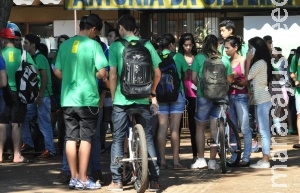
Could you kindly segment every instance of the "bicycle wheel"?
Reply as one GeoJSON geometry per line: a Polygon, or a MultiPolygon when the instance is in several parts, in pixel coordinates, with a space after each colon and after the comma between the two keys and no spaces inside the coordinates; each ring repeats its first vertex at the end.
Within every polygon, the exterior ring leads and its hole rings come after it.
{"type": "Polygon", "coordinates": [[[219,143],[219,152],[221,163],[221,165],[222,173],[226,173],[227,172],[226,163],[226,155],[225,132],[225,127],[224,120],[225,119],[221,118],[219,120],[219,135],[218,139],[219,143]]]}
{"type": "Polygon", "coordinates": [[[147,149],[146,138],[144,130],[142,126],[143,125],[138,124],[134,126],[133,131],[133,140],[132,147],[134,154],[134,158],[138,158],[134,161],[133,162],[135,170],[134,173],[136,177],[135,181],[134,182],[134,186],[137,192],[140,193],[144,193],[148,186],[148,154],[147,149]]]}
{"type": "Polygon", "coordinates": [[[237,128],[235,126],[231,120],[227,117],[227,122],[229,126],[230,130],[229,131],[229,141],[227,153],[228,155],[229,153],[228,158],[230,159],[227,159],[227,166],[232,167],[237,166],[240,161],[241,157],[241,152],[242,154],[241,147],[241,142],[237,128]]]}

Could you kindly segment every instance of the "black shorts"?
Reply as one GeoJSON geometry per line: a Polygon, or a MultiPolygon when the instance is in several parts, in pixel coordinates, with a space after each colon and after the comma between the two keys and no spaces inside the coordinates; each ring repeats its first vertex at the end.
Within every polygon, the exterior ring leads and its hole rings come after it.
{"type": "Polygon", "coordinates": [[[98,113],[99,111],[98,107],[63,107],[65,124],[66,128],[66,135],[65,139],[70,141],[74,141],[81,140],[91,142],[97,126],[98,113]]]}
{"type": "Polygon", "coordinates": [[[0,123],[6,124],[13,123],[18,123],[22,124],[25,118],[26,113],[27,109],[27,104],[22,103],[19,99],[16,91],[11,91],[12,105],[13,106],[6,105],[3,113],[0,118],[0,123]]]}

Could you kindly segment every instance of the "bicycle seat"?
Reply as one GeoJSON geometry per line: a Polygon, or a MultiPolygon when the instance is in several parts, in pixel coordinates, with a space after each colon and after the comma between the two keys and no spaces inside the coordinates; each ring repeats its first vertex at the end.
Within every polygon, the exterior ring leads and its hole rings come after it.
{"type": "Polygon", "coordinates": [[[139,108],[130,108],[126,110],[126,114],[128,115],[141,114],[146,110],[139,108]]]}
{"type": "Polygon", "coordinates": [[[214,104],[217,105],[224,105],[224,104],[229,106],[229,101],[225,99],[222,99],[214,101],[214,104]]]}

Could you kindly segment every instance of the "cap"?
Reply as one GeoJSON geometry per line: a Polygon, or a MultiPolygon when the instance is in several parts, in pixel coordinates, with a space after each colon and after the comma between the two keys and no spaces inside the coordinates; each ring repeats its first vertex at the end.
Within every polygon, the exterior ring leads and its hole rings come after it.
{"type": "Polygon", "coordinates": [[[0,32],[0,37],[5,38],[11,39],[15,39],[15,35],[14,31],[10,28],[3,28],[0,32]]]}
{"type": "Polygon", "coordinates": [[[94,14],[89,14],[91,15],[88,15],[86,19],[86,23],[92,26],[93,28],[94,26],[97,30],[101,31],[102,27],[103,23],[102,25],[102,20],[98,15],[94,14]]]}

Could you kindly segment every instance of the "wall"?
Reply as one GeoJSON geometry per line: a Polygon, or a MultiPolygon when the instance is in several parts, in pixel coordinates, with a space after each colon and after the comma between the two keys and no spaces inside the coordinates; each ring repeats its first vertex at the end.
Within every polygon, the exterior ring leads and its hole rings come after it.
{"type": "Polygon", "coordinates": [[[273,21],[275,20],[271,16],[244,16],[244,39],[246,43],[250,38],[257,36],[262,37],[268,35],[272,36],[273,42],[273,47],[281,47],[285,57],[288,57],[291,49],[300,46],[300,40],[299,36],[300,28],[300,16],[288,16],[286,20],[280,23],[280,29],[276,28],[275,30],[272,26],[279,22],[273,21]],[[288,29],[283,29],[285,24],[288,29]]]}

